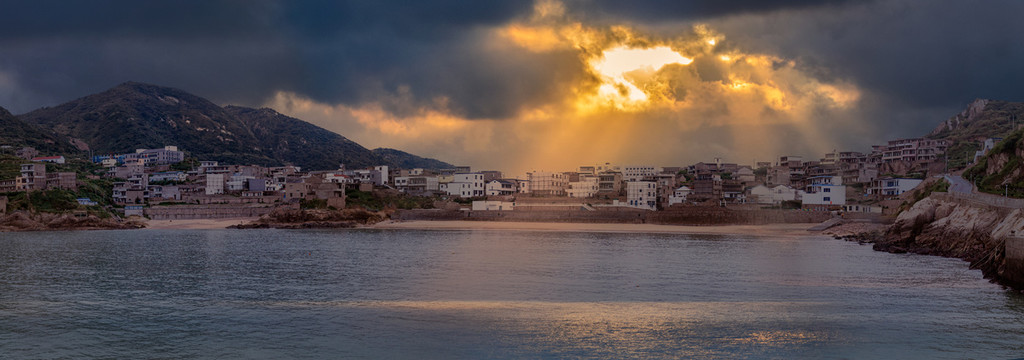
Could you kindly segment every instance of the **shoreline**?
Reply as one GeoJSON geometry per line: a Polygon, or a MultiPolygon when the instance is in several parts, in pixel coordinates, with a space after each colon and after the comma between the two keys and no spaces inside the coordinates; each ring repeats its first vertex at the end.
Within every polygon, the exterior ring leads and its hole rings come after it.
{"type": "Polygon", "coordinates": [[[203,230],[226,229],[232,225],[236,225],[250,222],[259,219],[255,217],[249,218],[228,218],[206,219],[188,219],[166,220],[146,220],[146,226],[143,230],[151,229],[155,230],[174,229],[203,230]]]}
{"type": "Polygon", "coordinates": [[[711,225],[703,226],[681,225],[637,224],[605,223],[529,222],[471,221],[425,221],[421,220],[403,221],[388,220],[364,228],[383,229],[444,230],[514,230],[537,231],[594,232],[617,233],[654,233],[677,234],[704,234],[723,235],[727,234],[789,236],[798,236],[821,235],[821,233],[807,230],[817,224],[809,223],[797,223],[754,225],[711,225]]]}

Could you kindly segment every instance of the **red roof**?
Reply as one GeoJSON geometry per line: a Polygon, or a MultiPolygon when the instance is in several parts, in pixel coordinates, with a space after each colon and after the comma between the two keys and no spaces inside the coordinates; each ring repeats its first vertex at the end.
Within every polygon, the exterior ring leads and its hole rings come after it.
{"type": "Polygon", "coordinates": [[[48,156],[46,157],[36,157],[31,160],[54,160],[62,158],[64,156],[48,156]]]}

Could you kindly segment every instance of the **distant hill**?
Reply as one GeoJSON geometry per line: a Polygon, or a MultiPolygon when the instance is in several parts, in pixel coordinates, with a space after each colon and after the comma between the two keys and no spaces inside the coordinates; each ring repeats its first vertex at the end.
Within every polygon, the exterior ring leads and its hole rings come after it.
{"type": "Polygon", "coordinates": [[[43,155],[58,154],[66,154],[78,151],[67,140],[49,133],[41,128],[25,122],[17,118],[4,108],[0,107],[0,146],[10,146],[13,151],[27,146],[35,148],[43,155]]]}
{"type": "Polygon", "coordinates": [[[975,152],[981,148],[981,142],[990,137],[1007,137],[1014,128],[1014,124],[1019,125],[1024,123],[1024,103],[992,100],[978,99],[973,102],[962,112],[939,124],[927,137],[934,139],[944,139],[952,142],[948,152],[951,168],[962,168],[972,161],[975,152]]]}
{"type": "Polygon", "coordinates": [[[418,168],[433,169],[439,169],[452,168],[452,165],[435,159],[421,157],[402,151],[389,148],[376,148],[371,151],[388,163],[406,169],[418,168]]]}
{"type": "MultiPolygon", "coordinates": [[[[397,166],[398,159],[385,158],[340,135],[301,120],[282,115],[271,109],[255,109],[233,106],[221,107],[205,99],[177,89],[132,82],[128,82],[103,92],[83,97],[55,107],[39,109],[19,116],[21,120],[63,136],[80,139],[97,154],[130,152],[138,148],[153,148],[173,145],[199,159],[239,164],[277,165],[292,164],[311,170],[337,169],[340,164],[355,168],[377,165],[397,166]]],[[[413,156],[424,161],[415,164],[433,164],[429,160],[413,156]]]]}

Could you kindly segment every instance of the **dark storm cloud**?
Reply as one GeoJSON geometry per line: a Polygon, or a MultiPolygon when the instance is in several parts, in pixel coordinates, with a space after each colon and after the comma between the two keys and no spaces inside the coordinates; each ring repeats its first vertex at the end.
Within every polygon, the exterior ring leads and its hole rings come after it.
{"type": "MultiPolygon", "coordinates": [[[[259,105],[277,91],[290,91],[324,103],[358,104],[385,98],[385,106],[399,116],[445,97],[454,113],[471,118],[502,118],[525,106],[540,104],[565,90],[581,73],[578,58],[571,51],[540,53],[491,46],[486,29],[530,17],[533,1],[124,1],[98,0],[94,1],[15,1],[0,5],[0,104],[18,113],[76,98],[131,80],[178,87],[221,103],[259,105]]],[[[802,70],[826,81],[832,78],[852,82],[862,90],[862,116],[869,124],[890,125],[908,135],[920,134],[976,97],[1024,101],[1024,24],[1024,2],[1007,0],[978,2],[949,0],[868,2],[791,0],[707,1],[652,0],[648,1],[566,0],[569,16],[587,21],[636,25],[679,37],[694,23],[706,23],[726,36],[725,46],[797,60],[802,70]]]]}
{"type": "Polygon", "coordinates": [[[963,108],[975,98],[1024,101],[1024,48],[1024,23],[1019,19],[1024,12],[1024,2],[1007,0],[978,2],[949,0],[945,1],[890,1],[848,5],[842,7],[786,11],[760,16],[725,17],[711,21],[712,27],[724,32],[742,47],[796,59],[807,67],[816,67],[820,78],[836,77],[853,80],[866,95],[863,106],[865,120],[881,125],[895,135],[904,136],[920,135],[963,108]]]}
{"type": "Polygon", "coordinates": [[[180,1],[169,2],[111,1],[75,2],[39,1],[6,4],[0,17],[0,86],[17,87],[0,91],[0,100],[17,100],[18,104],[1,104],[22,112],[92,93],[129,80],[179,87],[217,101],[257,105],[278,90],[299,92],[316,100],[335,103],[367,101],[407,86],[416,98],[427,101],[466,89],[490,90],[450,99],[452,108],[473,117],[504,116],[513,110],[515,102],[525,102],[550,86],[543,80],[559,75],[550,73],[560,67],[528,66],[539,61],[550,63],[550,55],[513,54],[486,64],[469,60],[488,57],[480,45],[479,29],[501,24],[532,11],[531,1],[474,2],[454,1],[180,1]],[[495,74],[518,74],[538,87],[523,90],[523,81],[508,83],[495,74]]]}
{"type": "Polygon", "coordinates": [[[692,0],[688,1],[672,0],[650,0],[632,1],[610,0],[569,0],[568,5],[579,13],[596,17],[623,19],[628,19],[639,22],[689,20],[698,20],[711,17],[792,9],[823,6],[851,2],[847,0],[742,0],[732,1],[710,0],[692,0]]]}

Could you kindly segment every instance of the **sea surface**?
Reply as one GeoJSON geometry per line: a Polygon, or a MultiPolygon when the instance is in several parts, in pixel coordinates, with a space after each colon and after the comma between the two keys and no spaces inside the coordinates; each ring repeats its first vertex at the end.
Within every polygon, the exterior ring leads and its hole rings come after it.
{"type": "Polygon", "coordinates": [[[1008,359],[1024,357],[1024,296],[990,283],[960,259],[875,252],[868,246],[817,236],[800,237],[468,230],[454,231],[350,229],[346,230],[163,230],[0,233],[0,359],[293,358],[447,359],[456,358],[549,358],[1008,359]]]}

